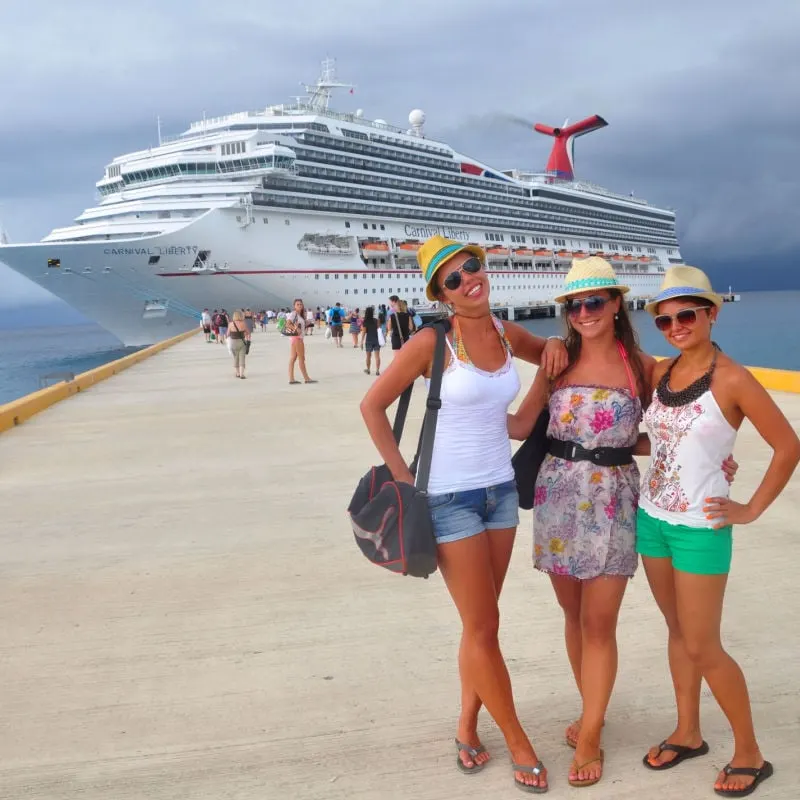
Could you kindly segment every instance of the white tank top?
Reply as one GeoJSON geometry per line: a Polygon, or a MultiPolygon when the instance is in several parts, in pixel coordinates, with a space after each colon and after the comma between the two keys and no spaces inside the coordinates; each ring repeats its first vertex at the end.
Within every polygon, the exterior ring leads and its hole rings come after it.
{"type": "Polygon", "coordinates": [[[642,483],[640,506],[647,514],[672,524],[701,528],[712,528],[712,522],[706,518],[703,509],[706,497],[728,497],[729,485],[722,470],[722,462],[732,453],[737,433],[724,416],[710,389],[692,403],[678,407],[664,406],[654,391],[652,402],[644,416],[651,443],[651,459],[642,483]]]}
{"type": "MultiPolygon", "coordinates": [[[[441,396],[442,404],[438,415],[428,493],[434,495],[484,488],[513,480],[514,472],[511,463],[512,454],[507,425],[508,408],[519,392],[520,382],[511,352],[507,351],[506,362],[497,372],[486,372],[458,359],[451,343],[446,339],[451,357],[442,379],[441,396]]],[[[497,330],[502,336],[502,326],[497,330]]]]}

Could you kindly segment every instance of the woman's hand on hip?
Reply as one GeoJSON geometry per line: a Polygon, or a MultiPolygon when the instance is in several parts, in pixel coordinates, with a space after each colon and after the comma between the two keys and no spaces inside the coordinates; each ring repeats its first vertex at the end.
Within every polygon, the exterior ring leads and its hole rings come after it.
{"type": "Polygon", "coordinates": [[[756,520],[758,516],[748,504],[742,504],[725,497],[706,498],[703,510],[713,529],[719,529],[731,525],[739,525],[748,524],[756,520]]]}

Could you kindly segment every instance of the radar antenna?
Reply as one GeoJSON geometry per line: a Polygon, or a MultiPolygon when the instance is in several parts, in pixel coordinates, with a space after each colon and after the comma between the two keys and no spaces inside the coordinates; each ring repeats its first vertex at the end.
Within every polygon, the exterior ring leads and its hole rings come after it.
{"type": "Polygon", "coordinates": [[[303,84],[308,95],[307,103],[310,108],[316,111],[327,111],[331,95],[331,90],[337,88],[348,88],[352,91],[354,87],[352,84],[343,83],[336,80],[336,64],[335,59],[327,58],[322,63],[322,72],[315,85],[312,86],[303,84]]]}

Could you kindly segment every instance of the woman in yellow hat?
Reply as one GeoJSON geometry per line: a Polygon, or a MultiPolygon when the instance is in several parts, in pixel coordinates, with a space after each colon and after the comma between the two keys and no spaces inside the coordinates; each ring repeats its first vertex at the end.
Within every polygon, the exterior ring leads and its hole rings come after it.
{"type": "Polygon", "coordinates": [[[676,694],[678,718],[676,730],[644,757],[645,766],[658,770],[672,768],[683,760],[709,752],[700,732],[700,678],[704,678],[733,728],[734,756],[717,777],[714,790],[725,797],[749,794],[773,773],[772,765],[764,759],[755,736],[747,688],[741,668],[723,648],[720,630],[724,596],[732,553],[732,526],[751,523],[762,515],[786,485],[800,459],[800,442],[790,423],[752,374],[720,351],[710,336],[723,302],[701,270],[685,265],[668,269],[661,290],[647,307],[667,342],[679,351],[678,357],[658,363],[653,374],[655,393],[644,417],[652,444],[652,458],[643,482],[637,521],[637,545],[654,597],[664,615],[669,631],[669,662],[676,694]],[[716,465],[732,449],[741,423],[748,418],[774,453],[759,487],[746,504],[733,501],[716,465]]]}
{"type": "Polygon", "coordinates": [[[566,742],[577,750],[568,775],[572,786],[587,786],[599,782],[603,768],[601,733],[617,670],[616,622],[627,583],[636,571],[635,527],[640,475],[633,456],[655,361],[641,351],[622,296],[630,290],[619,282],[610,264],[600,257],[574,260],[558,302],[564,303],[569,366],[550,387],[548,377],[541,370],[516,415],[509,418],[509,431],[513,438],[527,438],[541,410],[549,403],[551,447],[537,475],[534,497],[534,561],[536,568],[548,574],[564,614],[567,652],[582,699],[582,717],[566,730],[566,742]]]}
{"type": "MultiPolygon", "coordinates": [[[[498,599],[510,560],[518,519],[518,502],[507,429],[507,411],[520,386],[512,355],[542,366],[542,371],[555,376],[566,366],[566,352],[561,342],[546,342],[513,323],[501,324],[490,312],[488,279],[483,249],[434,235],[418,251],[418,261],[427,282],[427,296],[451,309],[447,354],[428,490],[430,507],[441,572],[461,618],[463,630],[458,662],[462,685],[462,707],[456,735],[457,768],[471,775],[483,769],[489,757],[479,738],[477,728],[479,710],[484,704],[504,734],[512,760],[515,784],[526,792],[541,793],[547,791],[547,773],[517,718],[508,672],[498,644],[498,599]]],[[[434,330],[422,328],[396,355],[362,400],[361,411],[375,445],[397,481],[415,482],[396,444],[386,410],[417,377],[430,374],[436,337],[434,330]]]]}

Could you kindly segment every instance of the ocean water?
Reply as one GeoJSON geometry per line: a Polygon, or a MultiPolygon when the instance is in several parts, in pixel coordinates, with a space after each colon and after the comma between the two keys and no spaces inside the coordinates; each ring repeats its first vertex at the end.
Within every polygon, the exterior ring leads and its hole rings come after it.
{"type": "MultiPolygon", "coordinates": [[[[139,348],[124,348],[118,340],[98,326],[91,324],[56,326],[43,324],[39,327],[0,329],[0,405],[40,388],[40,379],[50,373],[68,371],[77,374],[134,352],[139,348]]],[[[800,306],[800,291],[742,293],[740,302],[725,304],[715,328],[715,339],[724,351],[744,365],[800,370],[800,306]]],[[[650,315],[643,311],[632,314],[643,349],[652,355],[669,356],[675,353],[654,326],[650,315]]],[[[546,336],[563,333],[564,322],[558,318],[527,321],[523,324],[538,335],[546,336]]],[[[42,323],[48,322],[48,316],[42,313],[42,323]]],[[[28,320],[28,324],[37,322],[34,318],[28,320]]]]}
{"type": "Polygon", "coordinates": [[[0,330],[0,405],[39,389],[41,379],[48,374],[66,372],[78,374],[137,351],[138,347],[123,347],[115,337],[96,324],[15,328],[0,330]]]}

